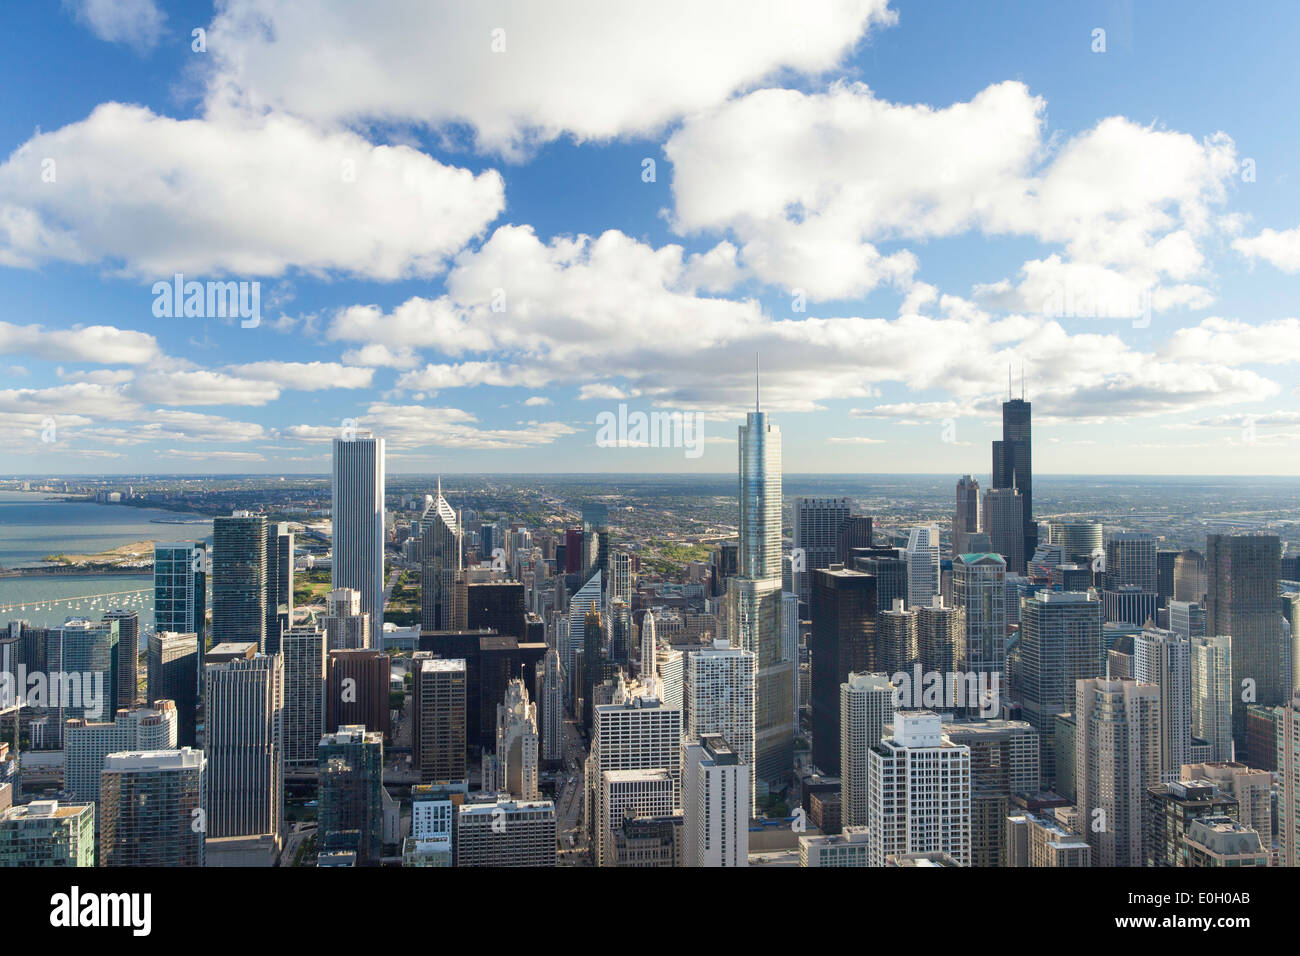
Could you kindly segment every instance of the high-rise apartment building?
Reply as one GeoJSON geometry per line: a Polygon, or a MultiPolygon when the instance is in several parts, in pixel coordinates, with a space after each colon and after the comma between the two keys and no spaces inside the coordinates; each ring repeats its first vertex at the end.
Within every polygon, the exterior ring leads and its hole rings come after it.
{"type": "Polygon", "coordinates": [[[177,716],[177,747],[194,746],[196,739],[196,711],[198,703],[201,660],[198,647],[199,641],[197,634],[157,631],[149,637],[147,655],[147,700],[151,702],[166,699],[174,702],[177,716]]]}
{"type": "Polygon", "coordinates": [[[206,647],[202,640],[206,635],[206,594],[208,573],[210,565],[208,551],[202,542],[181,542],[177,543],[157,543],[154,547],[154,623],[156,632],[191,633],[200,636],[200,662],[193,662],[197,679],[201,669],[201,656],[206,647]]]}
{"type": "Polygon", "coordinates": [[[1189,640],[1199,637],[1205,637],[1207,633],[1206,628],[1207,623],[1206,614],[1204,606],[1196,602],[1187,602],[1174,599],[1168,602],[1169,630],[1181,635],[1189,640]]]}
{"type": "Polygon", "coordinates": [[[721,734],[704,734],[697,739],[686,738],[682,745],[682,802],[685,843],[682,865],[697,867],[743,867],[748,865],[748,824],[750,816],[751,768],[743,762],[721,734]]]}
{"type": "MultiPolygon", "coordinates": [[[[686,719],[685,738],[701,741],[706,735],[719,735],[725,739],[742,764],[752,769],[755,744],[754,708],[755,690],[755,661],[752,652],[730,646],[725,639],[716,639],[712,647],[695,651],[685,656],[684,690],[686,719]]],[[[751,792],[746,813],[755,813],[754,796],[751,792]]]]}
{"type": "MultiPolygon", "coordinates": [[[[953,580],[954,604],[965,611],[965,628],[960,669],[970,674],[987,675],[989,686],[993,686],[994,674],[1000,687],[1006,675],[1007,612],[1006,563],[1001,556],[991,553],[957,554],[953,561],[953,580]]],[[[997,712],[997,703],[993,702],[992,712],[997,712]]]]}
{"type": "Polygon", "coordinates": [[[206,787],[206,759],[203,752],[187,748],[156,751],[114,753],[105,757],[102,771],[98,858],[100,866],[165,867],[203,867],[205,862],[207,792],[206,787]]]}
{"type": "Polygon", "coordinates": [[[0,812],[0,867],[94,867],[96,858],[95,831],[95,806],[91,804],[61,804],[56,800],[37,800],[22,806],[12,806],[0,812]]]}
{"type": "Polygon", "coordinates": [[[1012,810],[1011,798],[1018,793],[1037,793],[1041,787],[1039,735],[1027,721],[995,720],[965,720],[943,724],[943,734],[954,744],[968,747],[970,755],[971,793],[970,820],[971,867],[1007,867],[1007,819],[1012,810]]]}
{"type": "Polygon", "coordinates": [[[358,725],[346,725],[335,732],[322,735],[318,740],[317,766],[319,807],[317,817],[318,848],[325,852],[341,851],[355,853],[358,866],[378,865],[382,858],[383,832],[383,736],[358,725]]]}
{"type": "Polygon", "coordinates": [[[681,710],[668,707],[654,697],[635,696],[615,703],[596,706],[591,748],[586,767],[587,817],[597,860],[606,859],[606,845],[614,828],[622,824],[621,818],[615,819],[602,801],[601,778],[606,771],[663,769],[669,772],[674,782],[675,791],[680,789],[682,717],[681,710]]]}
{"type": "Polygon", "coordinates": [[[325,687],[326,669],[326,637],[324,629],[309,625],[301,625],[285,631],[281,641],[284,679],[283,748],[285,766],[296,771],[317,766],[319,744],[326,727],[325,687]]]}
{"type": "MultiPolygon", "coordinates": [[[[327,651],[367,649],[371,647],[370,618],[361,612],[361,592],[346,588],[327,593],[327,614],[320,620],[327,634],[327,651]]],[[[377,646],[380,642],[377,634],[374,642],[377,646]]]]}
{"type": "Polygon", "coordinates": [[[361,611],[370,618],[370,633],[377,641],[382,634],[383,609],[385,517],[385,440],[365,433],[332,440],[332,496],[333,554],[331,568],[331,590],[349,588],[361,591],[361,611]]]}
{"type": "Polygon", "coordinates": [[[1078,681],[1074,715],[1076,723],[1076,749],[1075,772],[1080,825],[1093,851],[1094,866],[1143,866],[1143,831],[1147,788],[1160,782],[1160,687],[1130,679],[1093,678],[1078,681]]]}
{"type": "Polygon", "coordinates": [[[841,782],[841,823],[845,826],[866,826],[868,822],[869,753],[883,738],[886,724],[892,723],[894,716],[893,702],[894,690],[886,673],[850,673],[840,687],[840,701],[839,774],[841,782]]]}
{"type": "Polygon", "coordinates": [[[868,752],[869,767],[868,798],[869,857],[871,866],[883,866],[888,855],[939,852],[950,854],[960,865],[970,865],[971,813],[971,773],[969,748],[952,742],[943,736],[941,716],[929,711],[896,712],[893,732],[868,752]]]}
{"type": "Polygon", "coordinates": [[[135,707],[138,688],[137,664],[139,649],[140,626],[139,614],[136,610],[114,609],[104,613],[103,622],[115,622],[118,629],[116,704],[118,708],[135,707]]]}
{"type": "Polygon", "coordinates": [[[207,834],[209,838],[270,835],[278,845],[284,821],[283,750],[284,672],[282,656],[257,655],[209,662],[205,672],[205,754],[207,761],[207,834]]]}
{"type": "Polygon", "coordinates": [[[917,658],[918,624],[918,612],[914,610],[904,610],[904,598],[895,598],[891,609],[882,609],[877,617],[876,665],[880,671],[890,675],[911,669],[917,658]]]}
{"type": "Polygon", "coordinates": [[[157,700],[154,706],[118,710],[112,722],[91,722],[84,719],[70,719],[64,726],[64,794],[71,800],[78,802],[98,802],[100,798],[100,777],[107,755],[127,751],[143,752],[176,749],[178,736],[178,712],[171,700],[157,700]]]}
{"type": "Polygon", "coordinates": [[[1232,638],[1228,636],[1201,637],[1190,638],[1191,706],[1191,736],[1206,741],[1210,747],[1211,760],[1215,762],[1233,761],[1235,752],[1232,731],[1233,689],[1231,667],[1232,638]]]}
{"type": "Polygon", "coordinates": [[[1190,761],[1193,714],[1192,709],[1193,695],[1190,641],[1171,631],[1149,628],[1134,637],[1133,678],[1142,683],[1153,683],[1159,686],[1161,780],[1165,782],[1178,781],[1182,766],[1190,761]]]}
{"type": "Polygon", "coordinates": [[[1063,826],[1053,817],[1027,812],[1013,813],[1007,820],[1006,847],[1004,853],[1005,865],[1011,867],[1087,867],[1091,865],[1091,848],[1082,835],[1074,833],[1063,826]]]}

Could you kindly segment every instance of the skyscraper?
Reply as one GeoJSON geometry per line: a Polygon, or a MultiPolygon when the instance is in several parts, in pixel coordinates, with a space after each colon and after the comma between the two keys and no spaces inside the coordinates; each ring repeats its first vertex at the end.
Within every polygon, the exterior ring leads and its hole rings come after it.
{"type": "Polygon", "coordinates": [[[1253,703],[1268,706],[1284,705],[1291,697],[1283,683],[1290,657],[1282,639],[1282,617],[1278,606],[1280,541],[1276,535],[1261,534],[1207,535],[1207,566],[1206,625],[1208,634],[1232,636],[1234,698],[1233,703],[1234,740],[1240,753],[1245,745],[1247,707],[1253,703]]]}
{"type": "Polygon", "coordinates": [[[288,768],[299,770],[316,766],[321,737],[326,727],[325,701],[326,639],[324,630],[314,626],[304,625],[291,628],[283,634],[282,649],[284,684],[283,734],[284,763],[288,768]]]}
{"type": "Polygon", "coordinates": [[[1008,572],[1023,575],[1027,569],[1027,556],[1023,550],[1025,541],[1023,514],[1025,503],[1024,495],[1016,488],[993,488],[985,494],[983,504],[983,534],[987,535],[991,549],[1005,559],[1008,572]]]}
{"type": "Polygon", "coordinates": [[[67,685],[61,682],[60,691],[70,683],[71,693],[59,693],[55,709],[60,727],[65,719],[83,717],[93,720],[110,720],[117,710],[117,678],[119,659],[118,621],[110,619],[97,623],[78,618],[68,618],[62,625],[48,629],[46,641],[46,668],[50,674],[66,674],[71,678],[67,685]]]}
{"type": "Polygon", "coordinates": [[[137,667],[139,648],[140,622],[138,612],[134,610],[114,609],[105,613],[103,621],[115,621],[118,629],[117,658],[117,682],[116,695],[117,707],[133,707],[136,702],[138,682],[137,667]]]}
{"type": "Polygon", "coordinates": [[[927,711],[896,712],[892,734],[868,751],[869,773],[868,796],[869,857],[871,866],[883,866],[887,855],[940,852],[950,854],[960,865],[971,865],[971,768],[969,747],[955,744],[943,735],[940,715],[927,711]]]}
{"type": "Polygon", "coordinates": [[[908,585],[908,608],[929,606],[934,595],[940,594],[940,538],[938,526],[928,525],[911,529],[906,550],[908,585]]]}
{"type": "Polygon", "coordinates": [[[886,673],[850,673],[840,687],[840,706],[839,773],[841,781],[841,822],[843,826],[867,826],[868,816],[869,751],[883,739],[885,726],[894,720],[893,697],[894,690],[886,673]]]}
{"type": "Polygon", "coordinates": [[[333,556],[331,567],[331,589],[350,588],[361,591],[361,612],[370,617],[370,634],[377,641],[382,633],[383,609],[382,605],[385,531],[385,440],[364,433],[354,437],[333,439],[332,486],[333,556]]]}
{"type": "Polygon", "coordinates": [[[1040,790],[1040,748],[1038,735],[1026,721],[995,720],[964,720],[943,724],[943,732],[952,743],[969,747],[971,770],[971,865],[977,867],[998,867],[1007,865],[1006,854],[1007,819],[1011,810],[1011,798],[1017,794],[1033,794],[1040,790]]]}
{"type": "Polygon", "coordinates": [[[972,475],[964,475],[957,481],[955,508],[952,529],[952,552],[954,557],[966,553],[970,550],[968,544],[970,535],[981,533],[981,504],[980,487],[978,482],[972,475]]]}
{"type": "Polygon", "coordinates": [[[282,632],[292,625],[293,617],[294,565],[294,536],[287,523],[278,522],[267,524],[267,546],[266,653],[278,653],[282,632]]]}
{"type": "Polygon", "coordinates": [[[439,477],[436,498],[426,498],[427,505],[421,517],[418,554],[421,565],[421,628],[427,630],[449,630],[455,627],[454,603],[456,590],[455,583],[463,568],[463,532],[457,515],[443,495],[439,477]]]}
{"type": "Polygon", "coordinates": [[[755,700],[756,748],[754,774],[760,783],[782,783],[790,777],[794,766],[793,684],[796,662],[786,660],[781,640],[782,576],[781,546],[782,530],[781,434],[779,428],[768,423],[766,413],[756,408],[739,429],[739,464],[740,568],[728,594],[727,620],[729,643],[754,653],[757,669],[755,700]]]}
{"type": "Polygon", "coordinates": [[[98,802],[100,798],[100,779],[107,754],[130,751],[158,751],[175,749],[177,740],[177,710],[170,700],[157,700],[154,709],[145,707],[119,710],[112,721],[94,722],[78,719],[69,720],[64,726],[64,792],[70,799],[80,802],[98,802]]]}
{"type": "Polygon", "coordinates": [[[1174,563],[1174,600],[1199,603],[1204,601],[1206,590],[1206,560],[1204,555],[1193,549],[1186,549],[1179,554],[1174,563]]]}
{"type": "Polygon", "coordinates": [[[157,631],[149,637],[147,656],[147,699],[151,702],[166,699],[174,701],[177,712],[177,745],[181,747],[194,746],[196,741],[196,717],[201,659],[198,650],[198,636],[193,633],[176,633],[157,631]]]}
{"type": "Polygon", "coordinates": [[[94,867],[96,857],[95,834],[95,805],[88,803],[82,804],[60,803],[56,800],[37,800],[21,806],[12,806],[0,811],[0,867],[94,867]]]}
{"type": "Polygon", "coordinates": [[[1075,703],[1078,681],[1099,675],[1101,659],[1102,607],[1094,595],[1088,593],[1040,591],[1023,603],[1020,642],[1020,660],[1018,681],[1024,716],[1039,733],[1042,774],[1045,784],[1051,785],[1056,779],[1054,750],[1052,746],[1055,715],[1070,712],[1075,703]]]}
{"type": "MultiPolygon", "coordinates": [[[[202,543],[182,542],[178,543],[157,543],[154,547],[154,619],[155,631],[204,635],[206,627],[206,590],[209,564],[206,546],[202,543]]],[[[207,647],[200,645],[200,655],[207,647]]]]}
{"type": "Polygon", "coordinates": [[[421,783],[462,780],[467,777],[466,710],[466,662],[462,659],[434,659],[427,657],[417,657],[414,663],[412,710],[413,730],[413,764],[421,783]]]}
{"type": "Polygon", "coordinates": [[[1182,765],[1190,763],[1193,714],[1193,701],[1191,645],[1187,639],[1173,632],[1156,628],[1147,628],[1134,637],[1133,678],[1142,683],[1153,683],[1159,686],[1161,781],[1174,782],[1179,781],[1182,765]]]}
{"type": "MultiPolygon", "coordinates": [[[[1022,394],[1021,399],[1010,399],[1002,404],[1003,426],[1003,440],[993,442],[992,483],[994,489],[1017,489],[1022,499],[1023,545],[1021,549],[1021,562],[1034,553],[1037,543],[1037,525],[1033,516],[1032,483],[1031,403],[1025,401],[1022,394]]],[[[1024,573],[1023,564],[1014,565],[1009,561],[1009,569],[1015,573],[1024,573]]]]}
{"type": "Polygon", "coordinates": [[[549,648],[544,658],[540,683],[542,690],[539,700],[542,759],[548,764],[562,762],[564,757],[562,731],[563,725],[562,684],[558,651],[554,648],[549,648]]]}
{"type": "MultiPolygon", "coordinates": [[[[755,746],[754,702],[755,694],[755,664],[752,652],[730,646],[725,639],[717,639],[711,648],[695,651],[685,656],[686,737],[699,741],[709,734],[721,735],[747,768],[752,768],[755,746]]],[[[745,809],[747,814],[755,813],[752,791],[745,809]]]]}
{"type": "Polygon", "coordinates": [[[332,733],[346,725],[361,725],[390,737],[390,694],[391,660],[389,655],[373,649],[330,650],[326,656],[325,733],[332,733]]]}
{"type": "Polygon", "coordinates": [[[795,572],[794,591],[806,606],[811,600],[812,578],[815,571],[828,567],[837,560],[838,531],[851,514],[851,506],[848,498],[797,497],[792,504],[794,548],[802,550],[803,567],[795,572]]]}
{"type": "Polygon", "coordinates": [[[237,510],[230,516],[214,518],[213,525],[212,587],[212,644],[243,642],[254,642],[262,652],[267,648],[267,534],[265,517],[237,510]]]}
{"type": "Polygon", "coordinates": [[[525,800],[534,800],[540,797],[538,786],[540,753],[537,706],[530,699],[524,682],[518,678],[509,682],[505,699],[496,706],[495,747],[492,756],[485,759],[484,766],[487,774],[482,787],[487,792],[508,793],[512,796],[525,800]]]}
{"type": "Polygon", "coordinates": [[[1074,716],[1077,728],[1075,770],[1080,823],[1092,849],[1095,866],[1143,866],[1143,829],[1147,788],[1160,782],[1160,688],[1128,678],[1091,678],[1077,682],[1074,716]]]}
{"type": "Polygon", "coordinates": [[[203,752],[189,749],[114,753],[104,758],[101,786],[99,852],[99,866],[170,867],[202,867],[205,863],[205,828],[202,824],[207,806],[206,781],[206,759],[203,752]]]}
{"type": "Polygon", "coordinates": [[[318,847],[323,852],[340,851],[355,853],[358,866],[378,865],[382,858],[383,828],[383,739],[381,734],[358,725],[345,725],[335,732],[323,735],[317,741],[318,808],[318,847]]]}
{"type": "Polygon", "coordinates": [[[840,772],[840,710],[841,686],[853,672],[870,672],[876,670],[875,651],[877,614],[875,580],[873,576],[835,566],[813,572],[811,599],[812,628],[809,645],[811,660],[811,700],[814,764],[824,774],[834,776],[840,772]]]}
{"type": "Polygon", "coordinates": [[[322,619],[327,638],[327,650],[350,650],[371,648],[371,637],[369,627],[370,617],[361,613],[361,593],[353,589],[342,589],[327,593],[327,613],[322,619]]]}
{"type": "Polygon", "coordinates": [[[682,800],[685,846],[682,865],[696,867],[743,867],[748,865],[748,825],[750,814],[748,795],[752,790],[750,779],[751,767],[744,762],[721,734],[705,734],[697,739],[685,738],[682,744],[682,800]]]}
{"type": "Polygon", "coordinates": [[[918,622],[918,612],[914,610],[905,610],[903,598],[895,598],[892,608],[880,611],[877,617],[877,629],[876,666],[881,672],[890,675],[911,669],[917,658],[918,622]]]}
{"type": "Polygon", "coordinates": [[[983,553],[979,554],[958,554],[953,561],[954,604],[965,610],[964,654],[960,663],[961,669],[969,673],[989,675],[989,687],[993,686],[993,674],[1001,683],[1006,677],[1007,606],[1006,587],[1006,562],[997,554],[983,553]]]}
{"type": "Polygon", "coordinates": [[[283,829],[283,737],[284,671],[281,656],[254,655],[209,663],[205,671],[206,693],[205,753],[207,760],[208,798],[208,837],[271,835],[277,844],[283,829]]]}

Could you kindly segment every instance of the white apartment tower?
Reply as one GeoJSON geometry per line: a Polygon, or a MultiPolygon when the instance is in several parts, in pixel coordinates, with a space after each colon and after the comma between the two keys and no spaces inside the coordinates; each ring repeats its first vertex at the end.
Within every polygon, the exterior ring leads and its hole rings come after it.
{"type": "Polygon", "coordinates": [[[944,852],[963,865],[971,865],[971,767],[969,747],[954,744],[942,734],[941,716],[931,711],[911,711],[896,713],[893,734],[868,751],[868,813],[870,836],[869,860],[872,866],[884,866],[886,857],[903,854],[944,852]]]}
{"type": "Polygon", "coordinates": [[[866,826],[868,822],[869,751],[883,739],[885,726],[894,720],[893,700],[894,690],[887,674],[877,673],[851,672],[846,682],[840,684],[841,727],[840,754],[841,802],[841,818],[843,826],[866,826]]]}
{"type": "Polygon", "coordinates": [[[1161,778],[1161,782],[1179,782],[1182,765],[1190,762],[1193,693],[1190,642],[1172,631],[1149,628],[1134,637],[1133,676],[1139,683],[1153,683],[1159,685],[1161,778]]]}
{"type": "MultiPolygon", "coordinates": [[[[730,646],[726,640],[715,640],[713,647],[693,652],[686,656],[685,689],[687,726],[686,738],[700,741],[705,735],[722,735],[743,765],[752,770],[755,750],[755,723],[754,710],[756,670],[754,656],[751,652],[730,646]]],[[[748,813],[756,811],[753,792],[749,796],[748,813]]]]}
{"type": "Polygon", "coordinates": [[[1234,760],[1231,713],[1233,697],[1233,685],[1231,671],[1231,636],[1191,637],[1191,735],[1211,744],[1211,762],[1229,762],[1234,760]]]}
{"type": "Polygon", "coordinates": [[[682,782],[683,834],[684,838],[683,865],[697,867],[742,867],[748,865],[748,825],[750,814],[749,801],[752,788],[750,769],[720,734],[705,734],[698,740],[686,739],[682,747],[683,777],[682,782]]]}

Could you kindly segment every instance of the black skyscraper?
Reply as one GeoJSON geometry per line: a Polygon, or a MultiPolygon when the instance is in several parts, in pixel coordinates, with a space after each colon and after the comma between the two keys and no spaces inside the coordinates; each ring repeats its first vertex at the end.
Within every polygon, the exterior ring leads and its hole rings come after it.
{"type": "Polygon", "coordinates": [[[1024,553],[1026,559],[1033,555],[1037,544],[1037,526],[1033,515],[1032,496],[1031,413],[1031,404],[1022,398],[1009,400],[1003,403],[1003,439],[993,442],[992,481],[993,488],[1014,488],[1020,491],[1023,501],[1024,553]]]}
{"type": "Polygon", "coordinates": [[[812,628],[809,644],[811,659],[811,701],[814,763],[822,773],[832,775],[840,773],[840,685],[847,680],[849,672],[874,671],[877,606],[877,579],[872,575],[845,569],[838,564],[828,569],[814,570],[811,593],[812,628]]]}

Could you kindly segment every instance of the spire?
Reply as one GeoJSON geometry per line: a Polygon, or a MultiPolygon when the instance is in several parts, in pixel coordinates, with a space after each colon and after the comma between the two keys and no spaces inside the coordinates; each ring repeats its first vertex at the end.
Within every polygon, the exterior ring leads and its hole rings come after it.
{"type": "Polygon", "coordinates": [[[441,483],[441,477],[439,474],[437,481],[437,495],[440,500],[442,498],[441,483]]]}
{"type": "Polygon", "coordinates": [[[1008,362],[1008,401],[1012,400],[1012,363],[1008,362]]]}
{"type": "Polygon", "coordinates": [[[1024,401],[1025,397],[1025,379],[1024,364],[1022,360],[1021,381],[1021,400],[1024,401]]]}
{"type": "Polygon", "coordinates": [[[756,400],[755,409],[756,413],[760,411],[759,393],[760,379],[761,358],[760,353],[756,353],[756,375],[755,379],[756,387],[756,400]]]}

